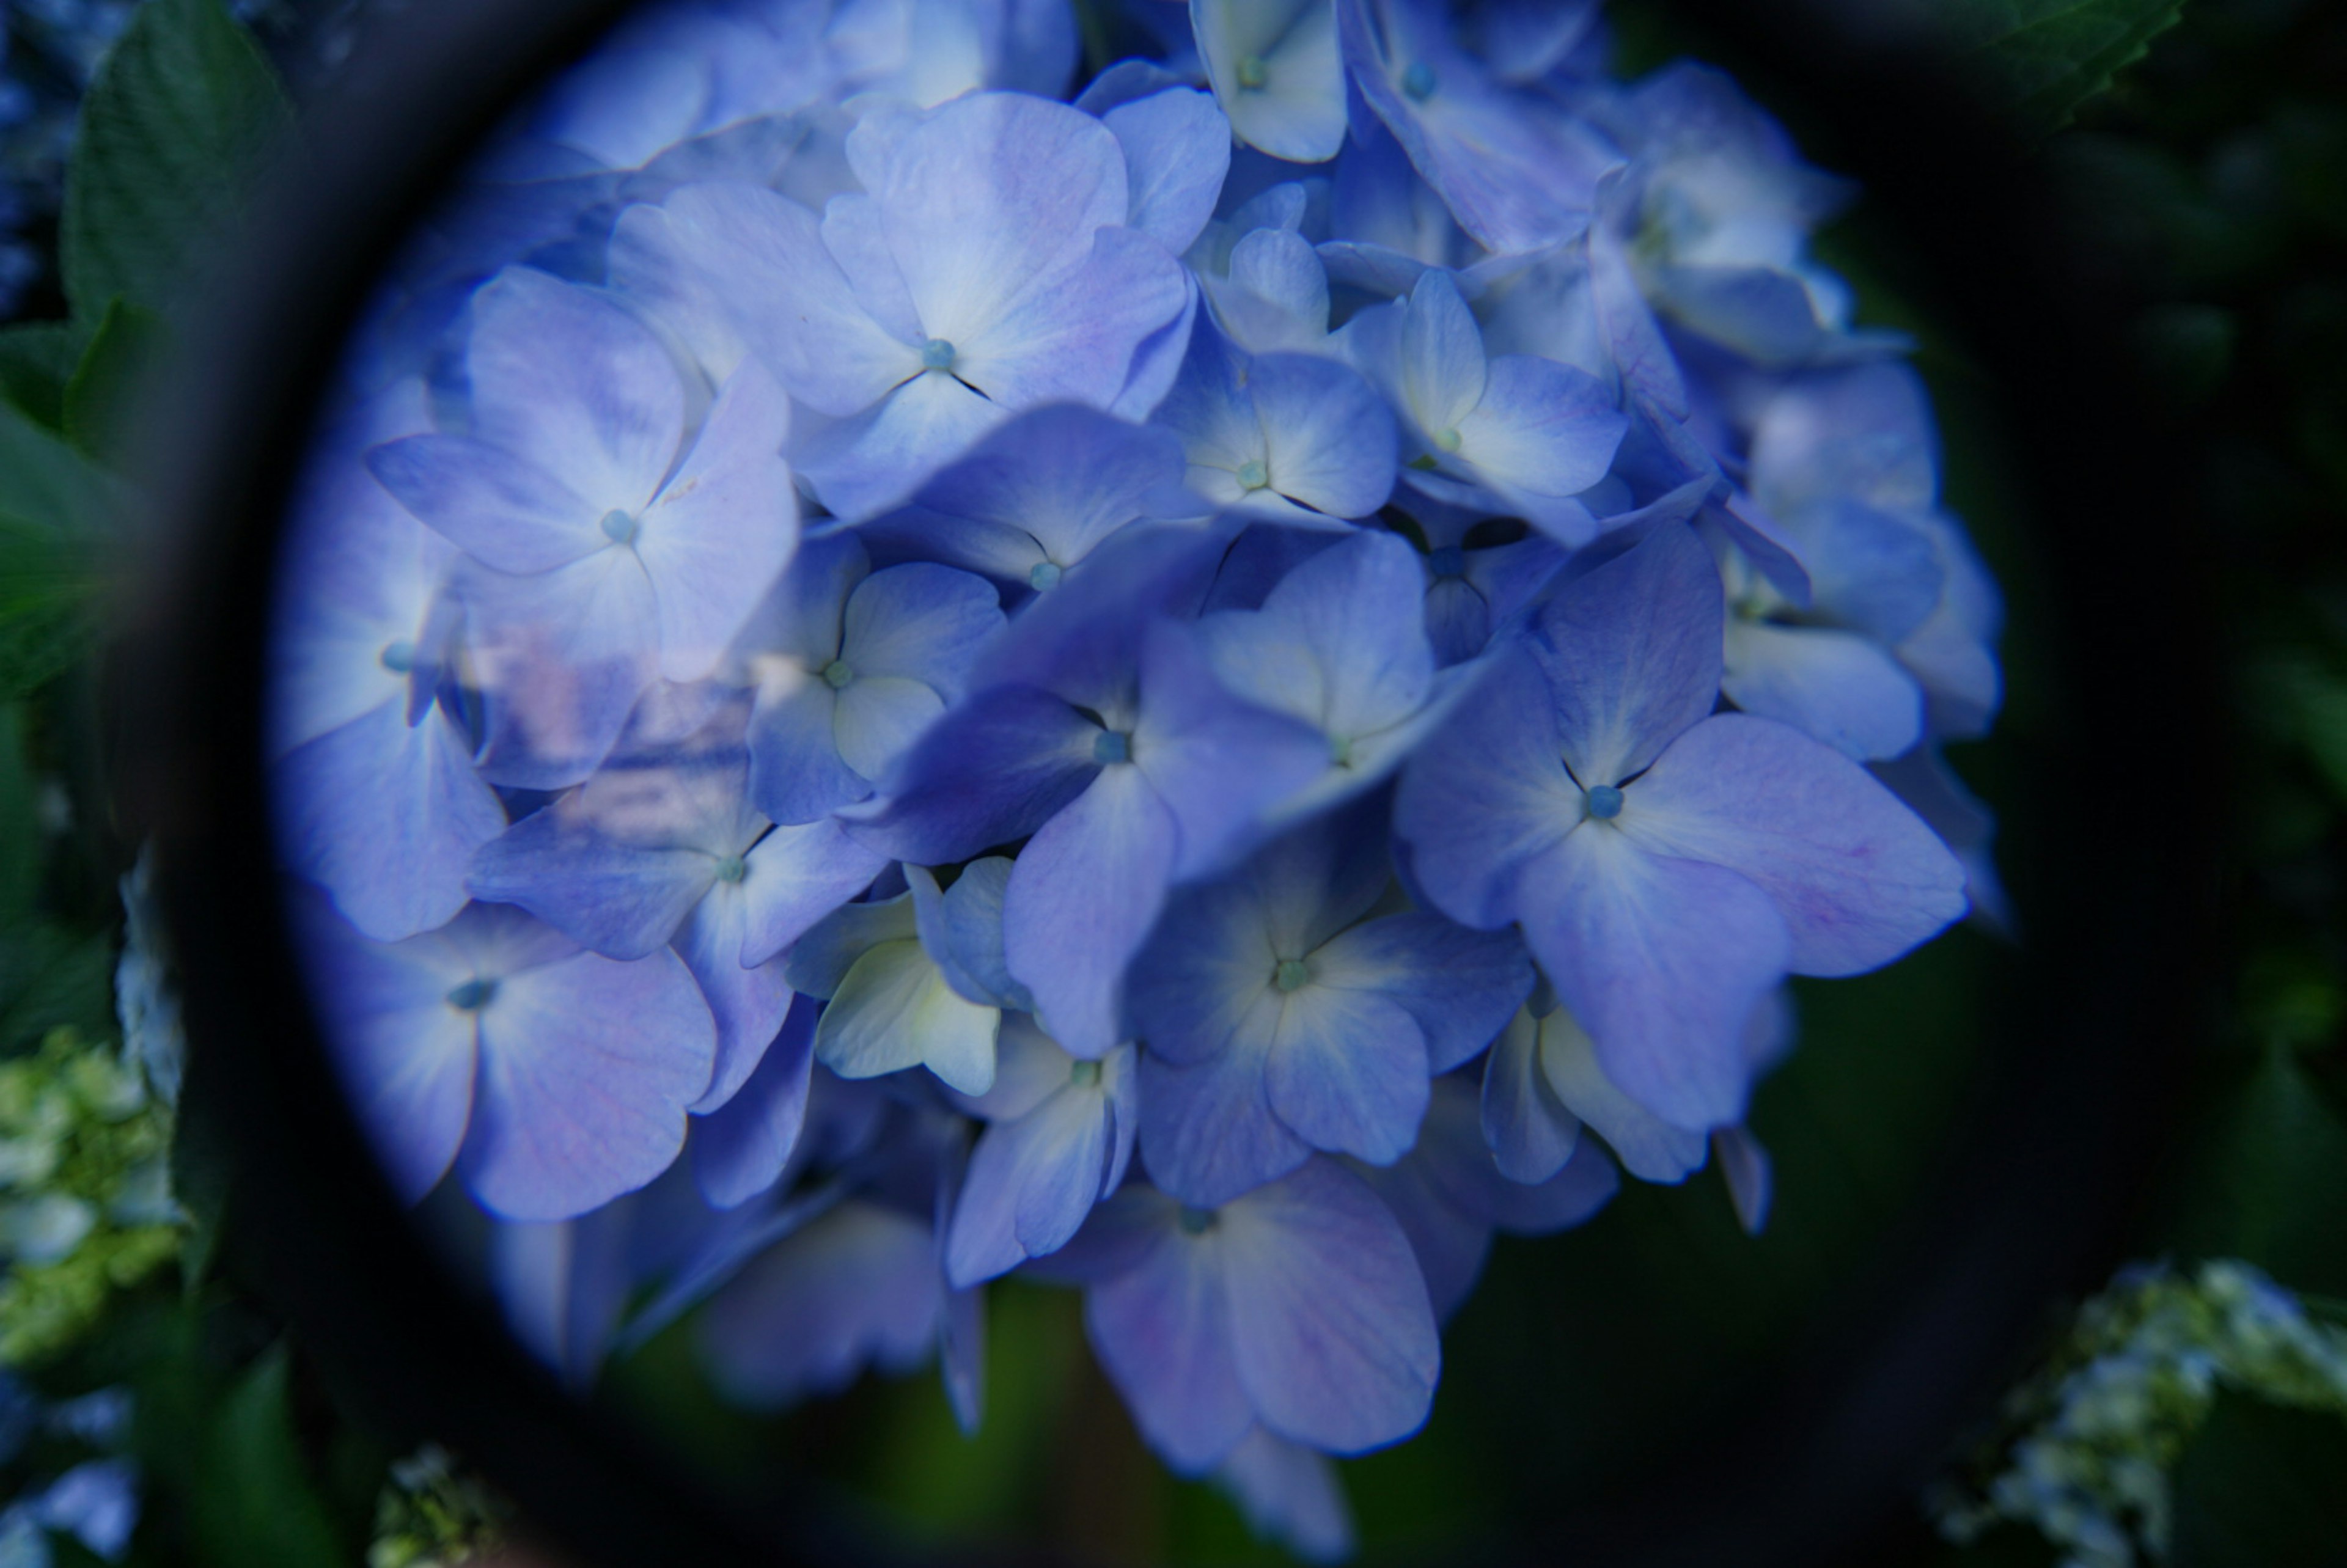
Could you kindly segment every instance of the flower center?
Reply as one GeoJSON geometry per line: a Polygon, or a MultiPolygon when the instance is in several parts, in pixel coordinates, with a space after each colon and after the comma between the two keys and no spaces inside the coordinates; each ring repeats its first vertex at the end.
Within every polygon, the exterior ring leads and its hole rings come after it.
{"type": "Polygon", "coordinates": [[[1618,817],[1624,804],[1624,794],[1617,786],[1600,784],[1586,791],[1586,805],[1589,815],[1599,820],[1609,821],[1618,817]]]}
{"type": "Polygon", "coordinates": [[[462,983],[448,992],[446,999],[447,1004],[460,1011],[477,1012],[486,1008],[495,997],[499,983],[494,978],[479,977],[462,983]]]}
{"type": "Polygon", "coordinates": [[[1063,569],[1055,562],[1045,560],[1037,564],[1030,569],[1029,579],[1031,587],[1038,591],[1047,591],[1058,585],[1063,577],[1063,569]]]}
{"type": "Polygon", "coordinates": [[[1436,89],[1437,78],[1433,68],[1424,61],[1414,62],[1405,72],[1400,84],[1405,95],[1414,101],[1422,102],[1430,97],[1436,89]]]}
{"type": "Polygon", "coordinates": [[[824,682],[835,691],[843,690],[856,678],[853,668],[844,660],[835,658],[825,665],[819,672],[824,682]]]}
{"type": "Polygon", "coordinates": [[[396,641],[384,646],[378,658],[382,667],[392,673],[403,675],[410,673],[414,668],[415,651],[414,643],[404,641],[396,641]]]}
{"type": "Polygon", "coordinates": [[[1235,472],[1235,477],[1242,487],[1248,491],[1259,490],[1266,487],[1268,482],[1267,466],[1261,459],[1250,459],[1241,465],[1235,472]]]}
{"type": "Polygon", "coordinates": [[[719,860],[715,874],[718,880],[729,884],[738,884],[743,881],[746,876],[746,865],[742,855],[729,855],[719,860]]]}
{"type": "Polygon", "coordinates": [[[1439,548],[1430,552],[1429,568],[1437,579],[1453,579],[1464,577],[1463,547],[1451,545],[1439,548]]]}
{"type": "Polygon", "coordinates": [[[1184,1234],[1194,1236],[1201,1235],[1213,1227],[1216,1218],[1214,1211],[1185,1205],[1181,1211],[1179,1224],[1184,1234]]]}
{"type": "Polygon", "coordinates": [[[1260,90],[1267,84],[1267,63],[1260,56],[1249,55],[1239,59],[1235,66],[1235,77],[1239,87],[1248,90],[1260,90]]]}
{"type": "Polygon", "coordinates": [[[1433,433],[1432,438],[1435,445],[1446,453],[1456,454],[1461,449],[1462,437],[1456,426],[1446,426],[1433,433]]]}
{"type": "Polygon", "coordinates": [[[1096,735],[1093,744],[1093,756],[1095,761],[1102,764],[1127,764],[1131,758],[1130,736],[1126,733],[1109,730],[1104,730],[1096,735]]]}
{"type": "Polygon", "coordinates": [[[1102,1065],[1099,1061],[1080,1060],[1072,1062],[1070,1072],[1070,1083],[1079,1087],[1095,1087],[1101,1081],[1102,1074],[1102,1065]]]}
{"type": "Polygon", "coordinates": [[[1309,983],[1311,977],[1307,967],[1304,961],[1297,959],[1284,959],[1276,967],[1274,976],[1275,987],[1283,993],[1293,993],[1309,983]]]}
{"type": "Polygon", "coordinates": [[[1331,735],[1328,739],[1331,764],[1339,767],[1351,767],[1354,763],[1354,749],[1352,740],[1348,737],[1331,735]]]}
{"type": "Polygon", "coordinates": [[[938,338],[930,338],[926,341],[921,349],[921,361],[926,370],[951,372],[957,361],[958,352],[952,341],[938,338]]]}
{"type": "Polygon", "coordinates": [[[610,542],[620,545],[630,545],[637,535],[639,524],[635,517],[623,509],[614,508],[606,512],[600,520],[600,529],[610,542]]]}

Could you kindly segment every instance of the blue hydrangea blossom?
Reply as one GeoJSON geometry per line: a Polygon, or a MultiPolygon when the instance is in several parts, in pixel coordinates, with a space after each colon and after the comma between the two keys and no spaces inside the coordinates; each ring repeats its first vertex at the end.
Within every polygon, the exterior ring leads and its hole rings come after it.
{"type": "Polygon", "coordinates": [[[1340,1556],[1353,1533],[1334,1456],[1403,1440],[1428,1417],[1450,1321],[1500,1235],[1546,1236],[1592,1220],[1628,1177],[1673,1184],[1715,1164],[1747,1229],[1777,1201],[1754,1087],[1792,1041],[1784,981],[1877,968],[1972,912],[2002,920],[1988,815],[1951,767],[1998,708],[1996,587],[1942,499],[1924,388],[1809,244],[1848,196],[1722,75],[1688,64],[1616,82],[1594,0],[1117,0],[1092,35],[1143,46],[1088,74],[1067,0],[684,0],[642,14],[505,131],[385,281],[306,470],[280,577],[267,742],[280,851],[334,1061],[402,1198],[450,1186],[490,1217],[491,1280],[523,1340],[577,1386],[684,1315],[719,1391],[765,1409],[934,1360],[965,1428],[980,1420],[985,1299],[1006,1274],[1079,1286],[1090,1344],[1151,1446],[1304,1557],[1340,1556]]]}

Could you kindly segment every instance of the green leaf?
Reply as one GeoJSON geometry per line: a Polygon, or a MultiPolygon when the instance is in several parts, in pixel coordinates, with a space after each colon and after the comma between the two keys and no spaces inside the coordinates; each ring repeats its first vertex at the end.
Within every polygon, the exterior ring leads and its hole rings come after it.
{"type": "Polygon", "coordinates": [[[62,426],[64,389],[80,362],[88,333],[85,325],[66,322],[28,322],[0,328],[0,397],[40,424],[54,429],[62,426]]]}
{"type": "Polygon", "coordinates": [[[0,405],[0,702],[34,691],[70,665],[95,641],[95,605],[105,581],[102,544],[127,507],[127,492],[60,438],[12,406],[0,405]]]}
{"type": "Polygon", "coordinates": [[[37,922],[0,933],[0,1056],[30,1048],[55,1029],[67,1026],[91,1038],[113,1033],[115,1023],[112,988],[115,954],[109,936],[74,933],[52,922],[37,922]]]}
{"type": "Polygon", "coordinates": [[[0,706],[0,845],[6,848],[0,856],[0,930],[9,929],[30,916],[38,882],[41,859],[35,848],[42,841],[37,812],[37,786],[26,753],[22,711],[14,706],[0,706]]]}
{"type": "Polygon", "coordinates": [[[2280,1408],[2233,1393],[2219,1397],[2210,1419],[2188,1446],[2176,1471],[2174,1563],[2178,1568],[2321,1568],[2338,1563],[2341,1542],[2347,1541],[2347,1424],[2333,1414],[2280,1408]]]}
{"type": "Polygon", "coordinates": [[[2241,1257],[2295,1287],[2330,1293],[2347,1291],[2347,1253],[2338,1240],[2347,1234],[2347,1127],[2312,1081],[2296,1050],[2277,1044],[2263,1050],[2253,1071],[2219,1102],[2212,1130],[2185,1175],[2183,1207],[2167,1239],[2180,1255],[2241,1257]]]}
{"type": "Polygon", "coordinates": [[[343,1568],[352,1556],[336,1536],[327,1508],[303,1462],[290,1409],[288,1361],[282,1347],[264,1354],[211,1412],[190,1499],[199,1560],[211,1568],[343,1568]]]}
{"type": "Polygon", "coordinates": [[[62,428],[75,446],[95,458],[116,453],[125,417],[139,381],[159,343],[163,330],[161,319],[146,309],[118,298],[110,302],[64,391],[61,401],[62,428]]]}
{"type": "Polygon", "coordinates": [[[2142,57],[2153,37],[2179,21],[2183,0],[1939,0],[1951,34],[1964,52],[1984,65],[1992,96],[2029,134],[2045,135],[2067,124],[2080,105],[2108,87],[2116,73],[2142,57]]]}
{"type": "Polygon", "coordinates": [[[284,96],[266,58],[216,0],[150,0],[137,11],[85,97],[68,170],[59,242],[66,293],[77,317],[95,317],[117,297],[162,314],[190,283],[190,261],[238,212],[258,155],[289,119],[284,96]]]}

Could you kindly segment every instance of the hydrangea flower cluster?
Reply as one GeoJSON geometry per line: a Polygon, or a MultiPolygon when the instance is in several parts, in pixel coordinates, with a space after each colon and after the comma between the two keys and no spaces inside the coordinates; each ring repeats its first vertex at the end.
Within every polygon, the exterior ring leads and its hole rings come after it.
{"type": "Polygon", "coordinates": [[[1594,6],[1493,0],[1127,0],[1087,11],[1113,63],[1084,71],[1068,0],[701,0],[644,15],[520,119],[397,269],[309,468],[283,566],[271,729],[275,808],[320,1005],[357,1108],[404,1195],[455,1183],[497,1222],[498,1280],[524,1337],[575,1377],[690,1308],[718,1382],[769,1405],[938,1354],[964,1422],[979,1419],[983,1287],[1014,1270],[1080,1286],[1091,1343],[1149,1444],[1183,1474],[1218,1474],[1263,1528],[1315,1556],[1341,1552],[1350,1526],[1326,1458],[1396,1442],[1426,1419],[1440,1371],[1439,1324],[1468,1296],[1493,1233],[1553,1233],[1595,1213],[1620,1178],[1680,1182],[1716,1153],[1748,1225],[1767,1209],[1768,1159],[1742,1125],[1753,1081],[1790,1043],[1784,979],[1865,972],[1993,901],[1983,817],[1937,759],[1996,709],[1996,590],[1939,499],[1932,417],[1897,338],[1851,326],[1848,292],[1805,246],[1843,197],[1725,77],[1691,64],[1614,82],[1594,6]]]}

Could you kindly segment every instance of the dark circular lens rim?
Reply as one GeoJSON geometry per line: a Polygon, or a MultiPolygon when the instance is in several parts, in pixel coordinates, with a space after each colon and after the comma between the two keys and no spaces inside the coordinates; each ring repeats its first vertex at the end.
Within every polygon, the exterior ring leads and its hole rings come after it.
{"type": "MultiPolygon", "coordinates": [[[[2150,608],[2204,604],[2210,549],[2158,459],[2157,431],[2106,302],[2069,285],[2056,258],[2063,217],[2044,169],[1984,118],[1965,85],[1889,43],[1841,44],[1823,8],[1754,8],[1743,0],[1679,0],[1668,8],[1733,47],[1757,98],[1823,125],[1804,153],[1860,181],[1869,210],[1899,237],[1939,318],[1997,378],[2058,626],[2044,628],[2058,684],[2075,698],[2028,758],[2063,865],[2037,868],[2019,1005],[2045,1021],[2032,1040],[2005,1041],[1971,1141],[1851,1295],[1745,1416],[1691,1443],[1685,1465],[1532,1538],[1541,1556],[1628,1565],[1884,1562],[1922,1543],[1914,1494],[2026,1356],[2049,1301],[2095,1287],[2123,1254],[2212,999],[2219,808],[2179,814],[2169,803],[2226,800],[2217,640],[2208,618],[2170,613],[2152,635],[2150,608]],[[2153,750],[2160,788],[2113,789],[2119,767],[2153,750]]],[[[572,1400],[445,1271],[392,1200],[330,1071],[283,917],[263,780],[261,701],[278,529],[314,411],[384,259],[475,145],[528,93],[631,7],[616,0],[414,0],[384,15],[333,93],[306,106],[303,147],[276,176],[150,422],[149,474],[162,518],[118,668],[121,808],[156,841],[190,1040],[183,1135],[229,1169],[235,1266],[286,1314],[327,1373],[386,1435],[441,1440],[485,1468],[560,1549],[614,1565],[875,1560],[877,1545],[826,1519],[786,1476],[754,1508],[717,1493],[609,1408],[572,1400]]]]}

